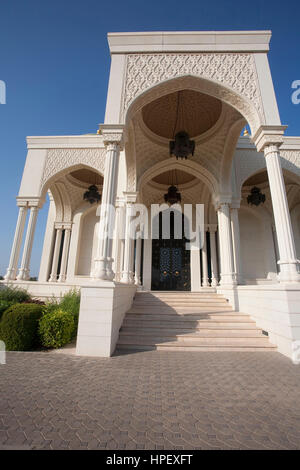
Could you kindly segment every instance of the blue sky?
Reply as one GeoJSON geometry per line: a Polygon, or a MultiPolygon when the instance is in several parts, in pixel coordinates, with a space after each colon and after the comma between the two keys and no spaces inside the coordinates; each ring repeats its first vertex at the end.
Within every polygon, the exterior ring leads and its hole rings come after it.
{"type": "MultiPolygon", "coordinates": [[[[254,0],[250,2],[218,0],[211,1],[186,0],[182,3],[168,0],[139,1],[135,0],[105,2],[100,0],[0,0],[0,80],[5,81],[7,88],[7,103],[0,106],[0,150],[1,166],[0,205],[2,223],[0,231],[0,274],[4,274],[7,264],[17,216],[16,200],[26,155],[26,144],[25,139],[27,135],[49,135],[82,134],[96,131],[98,123],[103,122],[110,60],[106,34],[110,31],[205,30],[234,30],[271,29],[273,34],[269,59],[282,122],[289,125],[287,135],[300,135],[300,105],[293,105],[291,101],[291,83],[295,80],[300,80],[300,34],[299,30],[300,10],[300,1],[266,1],[254,0]]],[[[46,207],[40,212],[32,257],[32,275],[37,275],[46,218],[46,207]]]]}

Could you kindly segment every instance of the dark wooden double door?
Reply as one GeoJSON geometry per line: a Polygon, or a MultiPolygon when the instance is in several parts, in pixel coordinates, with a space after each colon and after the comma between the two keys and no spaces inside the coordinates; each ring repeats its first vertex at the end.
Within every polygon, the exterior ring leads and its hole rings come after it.
{"type": "MultiPolygon", "coordinates": [[[[171,291],[175,290],[184,291],[190,291],[191,286],[190,277],[190,250],[186,250],[186,244],[188,241],[183,235],[181,239],[175,238],[174,227],[174,216],[173,212],[170,212],[170,236],[167,240],[162,237],[162,213],[159,214],[159,239],[152,239],[152,278],[151,289],[154,290],[171,291]]],[[[184,233],[184,218],[182,215],[182,235],[184,233]]]]}

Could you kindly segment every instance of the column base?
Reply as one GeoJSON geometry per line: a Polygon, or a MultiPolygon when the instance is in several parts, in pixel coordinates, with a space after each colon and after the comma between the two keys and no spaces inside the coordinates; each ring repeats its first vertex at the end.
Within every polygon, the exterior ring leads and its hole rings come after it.
{"type": "Polygon", "coordinates": [[[103,258],[99,259],[95,259],[95,266],[94,271],[91,277],[95,280],[113,280],[113,279],[115,275],[112,269],[112,263],[113,259],[111,258],[103,258]]]}
{"type": "Polygon", "coordinates": [[[133,284],[134,282],[134,277],[133,272],[125,272],[125,270],[122,274],[121,282],[124,283],[129,284],[133,284]]]}
{"type": "Polygon", "coordinates": [[[29,270],[24,269],[20,269],[19,274],[17,276],[17,280],[25,280],[25,281],[29,280],[30,276],[29,275],[29,270]]]}
{"type": "Polygon", "coordinates": [[[297,268],[299,264],[299,260],[292,260],[287,262],[283,261],[278,261],[278,265],[280,266],[280,271],[278,275],[278,280],[280,283],[291,282],[300,282],[300,274],[297,268]]]}
{"type": "Polygon", "coordinates": [[[229,273],[231,274],[221,274],[221,279],[219,285],[222,286],[236,286],[237,284],[237,282],[236,277],[234,273],[229,273]]]}
{"type": "Polygon", "coordinates": [[[7,271],[4,277],[4,280],[8,281],[11,280],[15,280],[16,278],[16,269],[7,269],[7,271]]]}

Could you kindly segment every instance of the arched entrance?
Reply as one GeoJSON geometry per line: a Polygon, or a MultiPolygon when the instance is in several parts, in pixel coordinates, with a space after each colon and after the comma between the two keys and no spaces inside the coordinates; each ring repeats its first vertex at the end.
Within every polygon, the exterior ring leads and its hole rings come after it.
{"type": "Polygon", "coordinates": [[[187,291],[191,291],[190,254],[190,250],[186,250],[186,245],[189,240],[185,237],[187,220],[182,213],[178,211],[170,209],[159,213],[153,220],[154,224],[158,224],[158,238],[152,239],[152,271],[151,290],[187,291]]]}

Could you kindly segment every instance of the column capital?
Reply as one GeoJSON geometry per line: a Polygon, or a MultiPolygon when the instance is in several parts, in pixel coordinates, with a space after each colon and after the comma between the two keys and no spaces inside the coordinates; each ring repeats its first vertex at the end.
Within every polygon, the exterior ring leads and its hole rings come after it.
{"type": "Polygon", "coordinates": [[[123,197],[117,196],[116,199],[116,203],[115,201],[116,208],[121,208],[125,206],[125,198],[123,197]]]}
{"type": "Polygon", "coordinates": [[[123,192],[124,196],[124,200],[126,204],[132,204],[136,203],[138,195],[138,192],[125,192],[125,191],[123,192]]]}
{"type": "Polygon", "coordinates": [[[217,210],[221,208],[221,206],[226,205],[230,205],[232,201],[232,196],[226,195],[219,195],[218,198],[215,199],[215,209],[217,210]]]}
{"type": "Polygon", "coordinates": [[[56,230],[62,230],[64,229],[64,225],[63,222],[55,222],[54,227],[56,230]]]}
{"type": "Polygon", "coordinates": [[[240,209],[240,204],[241,200],[239,199],[232,199],[232,201],[230,205],[230,208],[233,209],[240,209]]]}
{"type": "Polygon", "coordinates": [[[218,230],[217,229],[218,225],[216,224],[208,224],[208,226],[207,227],[209,232],[214,233],[218,230]]]}
{"type": "Polygon", "coordinates": [[[29,208],[33,207],[40,208],[43,206],[44,202],[45,201],[38,197],[32,197],[32,198],[17,196],[16,201],[17,199],[17,206],[20,207],[29,207],[29,208]]]}
{"type": "Polygon", "coordinates": [[[264,151],[267,147],[272,146],[276,146],[278,150],[278,148],[282,145],[283,141],[283,135],[287,127],[287,126],[278,125],[276,126],[260,126],[260,127],[252,138],[252,140],[256,147],[258,152],[264,151]]]}
{"type": "Polygon", "coordinates": [[[72,222],[63,222],[63,228],[64,230],[68,230],[71,231],[72,229],[72,224],[73,226],[72,222]]]}
{"type": "Polygon", "coordinates": [[[99,127],[103,140],[105,146],[114,145],[118,147],[123,148],[124,140],[124,125],[114,124],[101,124],[99,127]]]}

